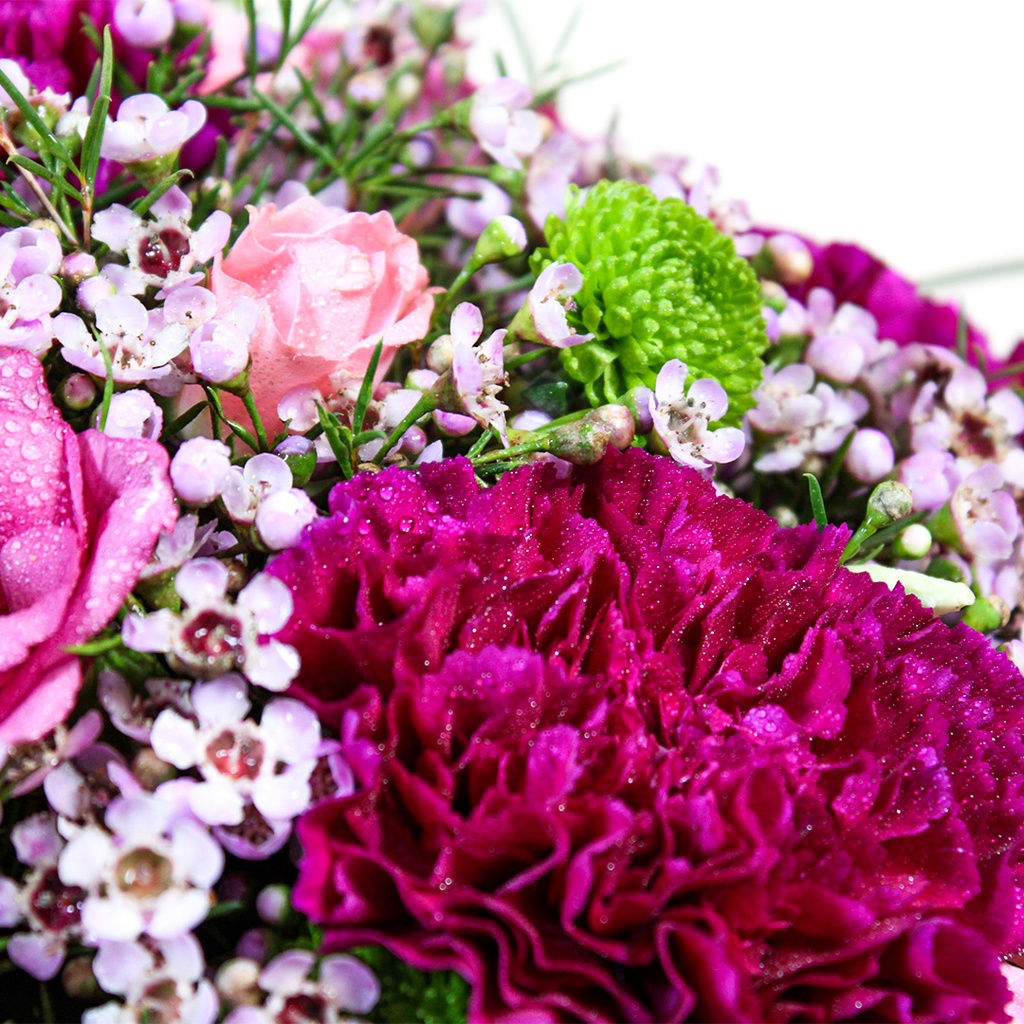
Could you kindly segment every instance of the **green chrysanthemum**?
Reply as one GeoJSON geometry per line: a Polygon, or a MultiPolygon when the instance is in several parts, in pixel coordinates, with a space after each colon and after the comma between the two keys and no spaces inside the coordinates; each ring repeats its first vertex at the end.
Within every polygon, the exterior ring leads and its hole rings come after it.
{"type": "Polygon", "coordinates": [[[564,221],[552,214],[545,225],[548,244],[530,259],[535,275],[552,262],[572,262],[583,274],[583,290],[575,296],[577,309],[569,314],[570,323],[581,333],[592,333],[595,339],[560,352],[565,372],[581,383],[594,407],[617,399],[635,385],[653,386],[659,369],[670,359],[679,358],[690,368],[690,379],[715,378],[731,398],[728,420],[735,422],[753,403],[750,395],[760,382],[763,364],[760,357],[768,343],[761,311],[763,300],[755,273],[736,252],[732,241],[680,199],[659,200],[648,187],[625,181],[600,181],[583,196],[572,195],[564,221]]]}

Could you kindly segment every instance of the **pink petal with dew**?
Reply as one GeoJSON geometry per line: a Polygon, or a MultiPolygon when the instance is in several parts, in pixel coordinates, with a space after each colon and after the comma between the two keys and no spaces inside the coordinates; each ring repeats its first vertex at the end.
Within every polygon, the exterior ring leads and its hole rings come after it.
{"type": "Polygon", "coordinates": [[[237,724],[245,718],[251,706],[247,696],[244,680],[237,673],[231,673],[211,682],[197,685],[192,691],[192,703],[203,727],[237,724]]]}
{"type": "Polygon", "coordinates": [[[320,723],[315,713],[305,704],[289,698],[272,700],[263,711],[260,726],[272,738],[279,753],[279,757],[287,763],[292,764],[314,757],[320,744],[320,723]]]}
{"type": "Polygon", "coordinates": [[[65,952],[64,942],[60,938],[35,934],[18,933],[10,937],[7,947],[7,954],[12,962],[38,980],[47,981],[55,977],[64,962],[65,952]]]}
{"type": "Polygon", "coordinates": [[[381,991],[379,981],[371,969],[355,957],[340,955],[326,957],[321,964],[319,972],[320,983],[326,989],[336,1006],[340,1009],[360,1014],[368,1013],[376,1004],[380,997],[381,991]]]}
{"type": "Polygon", "coordinates": [[[277,994],[288,994],[298,990],[308,976],[316,961],[315,954],[304,950],[291,950],[277,956],[264,968],[259,977],[259,985],[269,992],[277,994]]]}

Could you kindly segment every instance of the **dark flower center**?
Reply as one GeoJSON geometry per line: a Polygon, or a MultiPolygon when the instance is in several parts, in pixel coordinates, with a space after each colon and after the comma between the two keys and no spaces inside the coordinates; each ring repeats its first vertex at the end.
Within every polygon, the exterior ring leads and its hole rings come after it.
{"type": "Polygon", "coordinates": [[[364,40],[363,49],[367,61],[381,67],[391,64],[394,58],[393,45],[394,38],[393,33],[387,26],[375,25],[369,29],[364,40]]]}
{"type": "Polygon", "coordinates": [[[139,243],[138,256],[138,267],[145,273],[165,278],[168,273],[179,270],[183,258],[190,250],[189,239],[181,232],[172,228],[165,228],[157,233],[145,236],[139,243]]]}
{"type": "Polygon", "coordinates": [[[247,736],[238,736],[230,730],[225,729],[208,744],[206,752],[209,759],[219,773],[234,779],[255,779],[259,774],[264,754],[264,745],[257,739],[247,736]]]}
{"type": "Polygon", "coordinates": [[[275,1019],[280,1024],[322,1024],[327,1021],[327,1007],[322,997],[299,993],[288,996],[285,1000],[284,1004],[275,1019]]]}
{"type": "Polygon", "coordinates": [[[86,895],[84,890],[77,886],[68,886],[61,882],[56,867],[51,867],[44,872],[29,899],[32,912],[44,929],[55,933],[80,924],[82,903],[86,895]]]}
{"type": "Polygon", "coordinates": [[[140,848],[132,851],[120,859],[115,870],[115,881],[121,890],[139,898],[154,897],[166,890],[172,882],[172,869],[169,860],[149,848],[140,848]]]}
{"type": "Polygon", "coordinates": [[[181,640],[189,655],[205,661],[211,665],[215,662],[226,658],[231,662],[242,643],[242,623],[236,618],[228,617],[212,609],[208,609],[201,612],[182,628],[181,640]]]}

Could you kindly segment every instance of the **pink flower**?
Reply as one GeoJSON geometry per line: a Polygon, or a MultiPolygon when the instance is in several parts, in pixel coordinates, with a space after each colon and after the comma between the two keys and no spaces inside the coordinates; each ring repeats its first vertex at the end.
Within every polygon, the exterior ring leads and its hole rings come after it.
{"type": "Polygon", "coordinates": [[[1024,680],[1010,662],[964,624],[951,629],[913,598],[840,567],[846,529],[783,528],[742,501],[721,497],[692,470],[634,449],[570,471],[553,463],[524,467],[481,490],[467,460],[359,476],[331,492],[330,511],[269,568],[292,587],[296,610],[281,638],[299,649],[302,670],[288,694],[307,701],[337,732],[358,788],[312,808],[295,826],[303,851],[293,905],[323,925],[323,953],[378,941],[418,968],[455,968],[470,984],[469,1020],[1001,1020],[1008,995],[997,958],[1021,948],[1024,929],[1018,883],[1024,850],[1024,799],[1020,791],[1024,680]]]}
{"type": "Polygon", "coordinates": [[[226,257],[215,260],[211,286],[223,308],[242,295],[261,303],[260,321],[251,343],[251,385],[261,417],[271,430],[280,428],[276,405],[286,392],[300,386],[318,387],[325,395],[337,390],[337,383],[349,377],[362,377],[376,343],[383,337],[385,343],[379,369],[385,372],[399,346],[425,336],[433,307],[416,241],[398,232],[389,213],[340,212],[307,195],[279,210],[273,205],[250,209],[250,223],[226,257]]]}
{"type": "Polygon", "coordinates": [[[78,658],[65,651],[101,630],[119,608],[151,554],[160,531],[173,525],[176,512],[167,472],[167,452],[152,440],[111,438],[91,429],[77,436],[53,405],[38,361],[27,353],[13,352],[0,363],[0,419],[4,426],[0,469],[0,747],[40,737],[67,718],[82,679],[78,658]]]}

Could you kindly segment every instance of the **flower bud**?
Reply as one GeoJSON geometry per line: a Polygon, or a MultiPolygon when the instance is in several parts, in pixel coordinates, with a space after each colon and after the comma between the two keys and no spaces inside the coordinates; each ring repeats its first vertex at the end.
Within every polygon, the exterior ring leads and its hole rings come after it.
{"type": "Polygon", "coordinates": [[[73,373],[60,384],[59,396],[62,402],[69,410],[77,412],[87,409],[96,399],[98,392],[94,381],[87,373],[73,373]]]}
{"type": "Polygon", "coordinates": [[[798,284],[807,280],[814,268],[813,258],[805,243],[799,237],[789,234],[783,233],[774,236],[767,241],[764,251],[768,258],[771,277],[784,284],[798,284]]]}
{"type": "Polygon", "coordinates": [[[263,997],[258,984],[258,979],[261,969],[260,963],[252,959],[243,957],[237,957],[225,962],[216,973],[215,986],[218,993],[224,1000],[233,1005],[258,1005],[263,997]]]}
{"type": "Polygon", "coordinates": [[[177,496],[188,505],[199,506],[209,504],[220,496],[227,481],[228,472],[231,467],[230,450],[221,442],[199,437],[185,441],[171,460],[170,475],[177,496]]]}
{"type": "Polygon", "coordinates": [[[526,232],[520,221],[508,214],[496,218],[490,222],[478,239],[472,259],[478,265],[503,261],[524,252],[527,244],[526,232]]]}
{"type": "Polygon", "coordinates": [[[556,456],[578,465],[591,465],[600,461],[609,446],[622,450],[630,446],[635,436],[635,423],[628,409],[622,405],[606,405],[592,411],[581,418],[552,431],[545,450],[556,456]]]}
{"type": "Polygon", "coordinates": [[[883,432],[872,428],[863,428],[856,431],[845,457],[845,468],[858,480],[865,483],[874,483],[882,479],[892,472],[895,462],[895,455],[891,441],[883,432]]]}
{"type": "Polygon", "coordinates": [[[256,901],[256,910],[261,919],[268,925],[279,925],[283,923],[291,910],[290,891],[288,887],[283,885],[268,885],[259,892],[256,901]]]}
{"type": "Polygon", "coordinates": [[[996,595],[990,595],[986,597],[978,597],[965,611],[963,620],[965,624],[981,633],[990,633],[1005,626],[1009,620],[1011,610],[1005,601],[996,595]]]}
{"type": "Polygon", "coordinates": [[[923,558],[930,551],[932,543],[932,534],[921,522],[907,527],[901,532],[894,546],[894,552],[898,558],[909,559],[923,558]]]}

